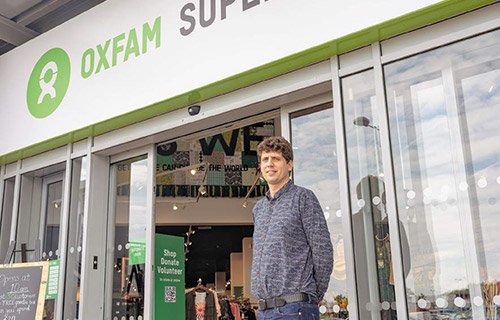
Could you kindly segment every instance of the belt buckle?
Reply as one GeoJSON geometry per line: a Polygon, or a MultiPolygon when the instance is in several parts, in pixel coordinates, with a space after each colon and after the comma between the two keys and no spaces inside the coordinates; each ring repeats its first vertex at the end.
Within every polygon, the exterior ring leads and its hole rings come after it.
{"type": "Polygon", "coordinates": [[[286,305],[287,301],[284,299],[280,297],[275,297],[274,300],[275,307],[281,307],[285,305],[286,305]]]}

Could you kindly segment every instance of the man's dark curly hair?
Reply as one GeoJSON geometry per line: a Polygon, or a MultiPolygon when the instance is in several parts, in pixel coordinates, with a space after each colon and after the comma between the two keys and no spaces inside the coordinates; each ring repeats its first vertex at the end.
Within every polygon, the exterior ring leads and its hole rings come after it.
{"type": "Polygon", "coordinates": [[[291,144],[284,138],[280,136],[274,136],[265,138],[262,142],[260,142],[257,148],[257,153],[259,161],[263,152],[281,152],[287,163],[293,160],[293,150],[291,144]]]}

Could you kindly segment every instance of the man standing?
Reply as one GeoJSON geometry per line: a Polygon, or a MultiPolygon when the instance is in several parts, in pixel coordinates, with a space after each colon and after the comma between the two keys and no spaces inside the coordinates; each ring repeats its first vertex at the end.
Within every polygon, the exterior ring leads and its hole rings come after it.
{"type": "Polygon", "coordinates": [[[267,319],[319,319],[318,301],[321,301],[327,289],[333,264],[333,250],[325,218],[318,200],[311,190],[294,185],[289,176],[293,166],[293,152],[290,143],[282,137],[268,137],[258,145],[257,152],[263,177],[268,182],[269,190],[265,197],[256,203],[253,210],[254,222],[252,276],[252,292],[259,300],[259,320],[267,319]]]}

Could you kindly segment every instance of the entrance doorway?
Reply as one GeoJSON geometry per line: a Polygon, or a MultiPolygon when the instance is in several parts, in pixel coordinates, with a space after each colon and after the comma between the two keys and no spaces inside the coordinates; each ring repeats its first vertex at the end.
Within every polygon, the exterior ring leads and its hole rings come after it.
{"type": "Polygon", "coordinates": [[[175,236],[184,240],[184,284],[182,293],[176,292],[177,298],[181,293],[185,302],[185,318],[189,319],[202,315],[207,319],[234,319],[255,319],[255,311],[252,306],[257,301],[251,294],[250,282],[251,272],[253,224],[252,208],[256,201],[265,195],[268,186],[260,178],[256,148],[264,138],[275,134],[275,119],[268,119],[241,126],[234,123],[231,127],[177,139],[177,140],[157,145],[156,196],[155,208],[156,220],[156,233],[175,236]],[[218,307],[212,309],[212,303],[218,307]]]}

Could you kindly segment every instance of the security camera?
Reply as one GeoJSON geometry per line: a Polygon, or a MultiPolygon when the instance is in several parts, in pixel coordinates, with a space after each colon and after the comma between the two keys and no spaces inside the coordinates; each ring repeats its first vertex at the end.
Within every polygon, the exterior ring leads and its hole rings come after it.
{"type": "Polygon", "coordinates": [[[200,110],[201,110],[201,106],[199,105],[194,105],[189,107],[188,106],[188,111],[189,115],[194,116],[198,114],[199,114],[200,110]]]}

